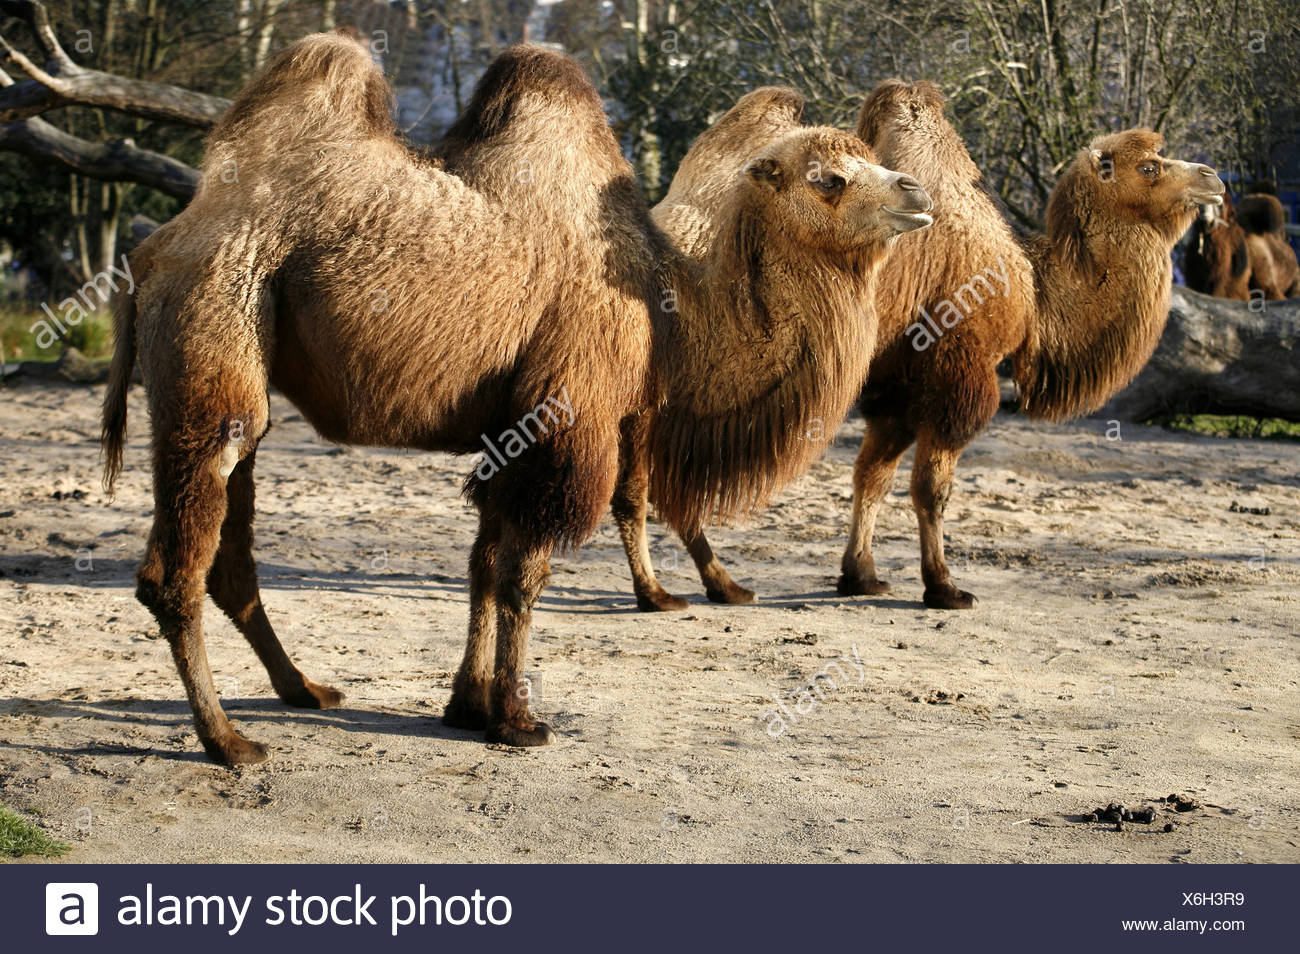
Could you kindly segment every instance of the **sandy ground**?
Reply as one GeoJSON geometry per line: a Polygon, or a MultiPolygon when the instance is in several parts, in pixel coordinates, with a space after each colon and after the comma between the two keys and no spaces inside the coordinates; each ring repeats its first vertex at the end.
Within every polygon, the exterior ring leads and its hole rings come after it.
{"type": "Polygon", "coordinates": [[[273,401],[274,429],[259,454],[259,555],[264,596],[282,639],[308,676],[346,691],[345,708],[324,713],[283,708],[238,632],[210,605],[208,652],[228,710],[247,734],[274,747],[271,764],[232,772],[202,759],[169,654],[131,590],[151,511],[141,391],[132,391],[132,439],[117,501],[106,503],[97,471],[98,389],[29,384],[0,393],[0,802],[40,812],[44,826],[74,844],[75,861],[1300,861],[1300,640],[1300,445],[1192,438],[1129,425],[1112,441],[1102,420],[1050,427],[1002,416],[967,452],[948,516],[955,579],[982,599],[973,612],[924,610],[904,465],[880,527],[878,561],[895,587],[889,598],[845,600],[834,593],[859,422],[847,423],[831,453],[750,527],[716,532],[717,549],[762,601],[746,608],[709,605],[678,542],[654,527],[655,558],[669,588],[693,597],[689,611],[665,615],[637,614],[612,523],[579,555],[557,561],[532,634],[537,708],[558,729],[558,743],[544,750],[510,751],[439,724],[467,623],[464,572],[475,519],[458,494],[463,458],[335,448],[319,440],[284,400],[273,401]],[[1077,817],[1112,800],[1131,806],[1175,792],[1193,795],[1203,807],[1115,830],[1077,817]],[[798,694],[819,672],[832,676],[816,697],[798,694]],[[776,732],[774,693],[794,718],[776,732]],[[1271,514],[1235,513],[1233,501],[1271,514]]]}

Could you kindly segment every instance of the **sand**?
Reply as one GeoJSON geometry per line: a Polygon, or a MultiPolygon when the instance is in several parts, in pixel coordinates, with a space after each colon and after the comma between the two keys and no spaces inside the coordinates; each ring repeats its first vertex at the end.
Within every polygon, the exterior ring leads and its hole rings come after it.
{"type": "Polygon", "coordinates": [[[283,707],[244,640],[209,603],[208,652],[227,710],[246,734],[273,747],[270,764],[232,772],[203,758],[170,657],[132,587],[151,512],[142,392],[134,388],[128,465],[114,502],[100,491],[97,452],[99,388],[29,384],[0,391],[0,802],[39,812],[41,824],[73,844],[68,862],[190,861],[1300,862],[1300,639],[1300,444],[1190,437],[1127,424],[1113,441],[1101,419],[1053,427],[1001,415],[964,455],[946,524],[955,581],[981,599],[968,613],[923,609],[906,459],[879,528],[877,562],[895,590],[885,598],[840,598],[833,590],[848,514],[851,468],[862,423],[847,422],[827,457],[748,526],[714,532],[716,550],[761,602],[740,608],[708,604],[679,541],[655,525],[651,543],[666,586],[693,599],[684,613],[638,614],[612,522],[581,553],[555,560],[530,643],[537,709],[558,731],[549,749],[514,751],[439,724],[466,630],[465,567],[476,519],[458,494],[467,459],[336,447],[321,441],[282,398],[272,400],[273,429],[258,456],[258,552],[265,603],[283,642],[307,674],[348,694],[344,709],[316,713],[283,707]],[[1155,824],[1110,826],[1078,819],[1108,802],[1159,807],[1155,824]],[[1195,796],[1202,808],[1177,814],[1153,799],[1177,792],[1195,796]]]}

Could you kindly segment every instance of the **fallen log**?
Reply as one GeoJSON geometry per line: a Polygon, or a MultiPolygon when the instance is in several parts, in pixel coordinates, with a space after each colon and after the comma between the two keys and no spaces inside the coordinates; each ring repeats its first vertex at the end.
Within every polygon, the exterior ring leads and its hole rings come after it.
{"type": "Polygon", "coordinates": [[[1134,381],[1099,412],[1100,417],[1139,421],[1160,420],[1183,414],[1232,414],[1300,420],[1300,299],[1241,302],[1207,296],[1176,286],[1173,290],[1169,320],[1154,355],[1134,381]]]}

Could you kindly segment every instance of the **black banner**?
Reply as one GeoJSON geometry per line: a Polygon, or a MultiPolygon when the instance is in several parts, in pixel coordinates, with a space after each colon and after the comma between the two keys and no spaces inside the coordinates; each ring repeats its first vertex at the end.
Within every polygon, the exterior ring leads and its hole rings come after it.
{"type": "Polygon", "coordinates": [[[280,950],[283,944],[309,943],[313,952],[355,950],[355,944],[391,951],[427,951],[469,943],[476,951],[577,950],[659,951],[743,948],[788,951],[825,947],[931,949],[936,944],[999,950],[1282,950],[1294,947],[1295,869],[1282,867],[1054,866],[494,866],[8,865],[0,868],[0,905],[7,951],[156,951],[280,950]]]}

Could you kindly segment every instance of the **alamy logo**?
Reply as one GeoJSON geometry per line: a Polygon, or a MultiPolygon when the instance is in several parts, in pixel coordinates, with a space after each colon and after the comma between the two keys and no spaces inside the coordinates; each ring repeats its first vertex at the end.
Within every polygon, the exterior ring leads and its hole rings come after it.
{"type": "Polygon", "coordinates": [[[94,883],[48,883],[46,887],[46,935],[98,935],[98,885],[94,883]]]}

